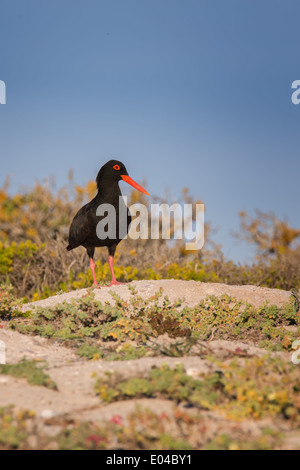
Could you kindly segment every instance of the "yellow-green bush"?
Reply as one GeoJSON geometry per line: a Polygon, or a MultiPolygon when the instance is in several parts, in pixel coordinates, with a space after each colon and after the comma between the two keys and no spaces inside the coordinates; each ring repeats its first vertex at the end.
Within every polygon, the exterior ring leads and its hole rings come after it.
{"type": "Polygon", "coordinates": [[[25,242],[19,242],[21,243],[12,242],[11,244],[0,242],[0,275],[6,275],[11,272],[15,263],[17,259],[23,262],[25,267],[34,257],[40,249],[44,248],[44,244],[39,246],[29,240],[25,242]]]}

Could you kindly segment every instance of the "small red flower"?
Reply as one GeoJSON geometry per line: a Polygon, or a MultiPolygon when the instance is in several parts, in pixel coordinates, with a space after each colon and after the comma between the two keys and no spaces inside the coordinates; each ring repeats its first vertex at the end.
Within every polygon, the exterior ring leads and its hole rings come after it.
{"type": "Polygon", "coordinates": [[[107,442],[107,439],[105,437],[95,434],[93,434],[89,436],[88,435],[87,442],[91,443],[95,446],[97,447],[101,442],[107,442]]]}
{"type": "Polygon", "coordinates": [[[111,417],[110,422],[121,425],[122,426],[123,426],[122,417],[119,415],[115,415],[111,417]]]}

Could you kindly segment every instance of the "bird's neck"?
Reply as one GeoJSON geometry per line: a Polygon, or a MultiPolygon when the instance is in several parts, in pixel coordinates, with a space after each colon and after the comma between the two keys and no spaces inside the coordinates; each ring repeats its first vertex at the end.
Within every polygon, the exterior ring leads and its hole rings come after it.
{"type": "Polygon", "coordinates": [[[104,184],[99,184],[98,187],[98,192],[96,198],[99,199],[104,200],[106,204],[107,203],[113,203],[119,200],[119,197],[122,196],[120,188],[118,183],[113,183],[115,184],[108,184],[110,185],[104,184]]]}

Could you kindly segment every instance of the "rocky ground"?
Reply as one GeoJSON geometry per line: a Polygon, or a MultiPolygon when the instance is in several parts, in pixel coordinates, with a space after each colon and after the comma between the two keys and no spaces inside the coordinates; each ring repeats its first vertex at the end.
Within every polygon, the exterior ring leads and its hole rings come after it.
{"type": "MultiPolygon", "coordinates": [[[[31,410],[42,419],[52,419],[62,416],[72,419],[99,423],[118,415],[125,421],[127,415],[139,404],[158,413],[170,413],[174,405],[170,400],[156,399],[140,399],[103,404],[99,400],[94,391],[95,373],[100,376],[107,372],[120,371],[129,375],[137,372],[150,370],[154,366],[166,363],[173,367],[179,362],[183,364],[188,374],[196,377],[201,372],[208,370],[211,366],[205,358],[197,356],[177,357],[145,357],[138,359],[122,361],[85,360],[76,355],[72,349],[67,348],[56,342],[41,337],[24,335],[10,329],[7,324],[0,322],[0,340],[6,344],[6,363],[17,363],[23,358],[47,361],[47,373],[57,385],[58,390],[53,390],[40,386],[29,385],[25,379],[15,378],[9,375],[0,374],[0,408],[12,404],[18,408],[31,410]]],[[[142,298],[152,297],[162,286],[164,294],[172,301],[184,297],[184,305],[193,306],[209,295],[219,296],[225,293],[238,299],[247,301],[256,306],[263,305],[266,301],[279,306],[289,301],[290,293],[279,290],[249,286],[229,286],[224,284],[172,280],[138,281],[131,283],[142,298]]],[[[236,341],[215,340],[211,338],[209,346],[212,350],[233,351],[239,348],[249,354],[262,355],[264,351],[251,343],[236,341]]],[[[96,299],[103,301],[111,302],[110,290],[114,291],[126,301],[131,295],[126,284],[111,288],[105,287],[94,290],[96,299]]],[[[51,297],[33,304],[41,306],[52,306],[58,303],[85,295],[86,289],[79,290],[51,297]]],[[[293,432],[283,446],[287,448],[300,447],[300,434],[293,432]]],[[[252,434],[256,432],[255,423],[247,421],[244,426],[248,426],[252,434]]],[[[290,353],[275,353],[283,355],[288,361],[290,353]]],[[[27,304],[24,309],[32,308],[32,304],[27,304]]]]}

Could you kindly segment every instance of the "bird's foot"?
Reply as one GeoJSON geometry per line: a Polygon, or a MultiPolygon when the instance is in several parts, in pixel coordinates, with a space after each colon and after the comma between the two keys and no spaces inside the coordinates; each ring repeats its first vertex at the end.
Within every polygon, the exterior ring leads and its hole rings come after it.
{"type": "Polygon", "coordinates": [[[123,285],[128,283],[125,282],[121,282],[114,280],[113,279],[109,285],[109,287],[115,285],[123,285]]]}
{"type": "Polygon", "coordinates": [[[101,286],[96,282],[94,282],[92,287],[95,288],[101,288],[101,286]]]}

